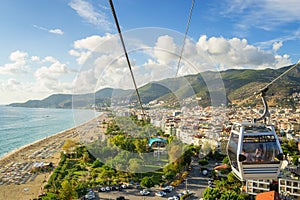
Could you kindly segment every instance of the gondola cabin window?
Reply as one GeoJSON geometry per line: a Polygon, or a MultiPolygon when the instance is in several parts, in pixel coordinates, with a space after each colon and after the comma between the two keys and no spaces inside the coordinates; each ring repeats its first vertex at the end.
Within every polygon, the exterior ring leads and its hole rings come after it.
{"type": "Polygon", "coordinates": [[[228,144],[228,155],[230,159],[232,167],[233,167],[238,171],[239,171],[237,163],[237,152],[239,136],[238,134],[233,133],[232,132],[231,137],[228,144]]]}
{"type": "Polygon", "coordinates": [[[259,132],[263,133],[265,132],[269,132],[273,131],[269,128],[263,125],[259,126],[249,125],[245,125],[244,127],[244,131],[245,135],[247,133],[254,133],[259,132]]]}
{"type": "Polygon", "coordinates": [[[244,135],[243,142],[242,150],[242,154],[246,157],[246,159],[243,163],[253,164],[262,163],[277,163],[281,162],[275,157],[280,153],[280,150],[277,144],[276,139],[274,135],[244,135]]]}

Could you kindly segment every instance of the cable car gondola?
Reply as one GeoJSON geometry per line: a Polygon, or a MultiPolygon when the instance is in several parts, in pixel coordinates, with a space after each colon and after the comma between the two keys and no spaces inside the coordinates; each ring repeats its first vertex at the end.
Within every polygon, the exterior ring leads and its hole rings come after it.
{"type": "Polygon", "coordinates": [[[234,123],[231,132],[229,140],[227,147],[227,152],[231,165],[232,170],[235,175],[242,181],[248,180],[267,179],[277,179],[279,173],[283,158],[283,153],[277,136],[275,132],[274,127],[270,125],[266,125],[266,119],[269,115],[267,103],[265,98],[265,94],[268,88],[264,88],[261,92],[262,99],[265,107],[263,115],[259,118],[253,120],[253,122],[234,123]],[[257,123],[261,120],[265,120],[265,123],[257,123]]]}

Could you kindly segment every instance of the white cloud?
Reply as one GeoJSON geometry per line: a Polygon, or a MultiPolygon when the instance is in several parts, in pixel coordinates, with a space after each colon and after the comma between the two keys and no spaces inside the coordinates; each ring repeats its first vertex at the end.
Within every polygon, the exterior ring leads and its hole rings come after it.
{"type": "Polygon", "coordinates": [[[259,27],[268,30],[272,29],[286,23],[293,22],[300,22],[300,15],[299,8],[300,10],[300,5],[298,0],[284,0],[286,1],[278,0],[246,0],[242,1],[238,0],[231,0],[223,5],[226,5],[223,11],[225,15],[229,14],[233,15],[232,17],[238,18],[241,24],[247,24],[246,28],[253,26],[259,27]]]}
{"type": "Polygon", "coordinates": [[[0,101],[1,103],[18,102],[23,102],[29,99],[39,99],[44,97],[53,93],[71,93],[73,88],[72,77],[75,70],[70,70],[66,64],[61,62],[55,58],[51,56],[47,56],[43,58],[36,56],[30,56],[27,52],[19,51],[12,52],[9,57],[11,62],[3,65],[0,69],[0,74],[4,74],[0,80],[0,95],[3,97],[0,101]],[[33,71],[35,69],[35,73],[28,73],[33,71]],[[18,74],[23,73],[20,75],[18,74]]]}
{"type": "Polygon", "coordinates": [[[54,34],[62,35],[65,33],[60,29],[48,29],[44,27],[35,25],[32,26],[40,30],[48,32],[54,34]]]}
{"type": "Polygon", "coordinates": [[[26,73],[28,70],[28,66],[26,66],[26,61],[28,57],[28,54],[25,52],[23,52],[18,50],[16,51],[11,53],[10,55],[10,59],[11,63],[4,64],[3,66],[0,66],[0,74],[15,74],[26,73]]]}
{"type": "Polygon", "coordinates": [[[158,38],[154,48],[154,55],[160,64],[167,64],[175,60],[177,51],[177,48],[174,42],[174,39],[171,37],[167,35],[166,35],[158,37],[158,38]]]}
{"type": "Polygon", "coordinates": [[[40,58],[37,56],[31,56],[31,61],[35,62],[36,61],[40,61],[40,58]]]}
{"type": "Polygon", "coordinates": [[[272,49],[275,51],[277,51],[283,46],[283,42],[281,41],[277,42],[274,42],[273,45],[272,49]]]}
{"type": "Polygon", "coordinates": [[[66,64],[61,63],[57,60],[54,58],[50,56],[46,56],[43,61],[46,62],[50,62],[51,64],[49,67],[45,66],[43,66],[36,71],[34,75],[35,75],[36,78],[40,80],[43,79],[54,79],[64,74],[68,73],[68,68],[67,70],[66,64]]]}
{"type": "Polygon", "coordinates": [[[69,53],[70,55],[78,57],[77,60],[76,58],[77,63],[81,65],[85,63],[88,58],[90,57],[91,53],[90,51],[86,51],[80,52],[74,50],[70,50],[69,53]]]}
{"type": "Polygon", "coordinates": [[[60,35],[63,35],[65,33],[60,29],[50,29],[49,32],[52,33],[60,35]]]}
{"type": "Polygon", "coordinates": [[[72,89],[72,82],[68,81],[69,82],[65,82],[61,79],[72,71],[68,69],[66,64],[62,63],[54,58],[50,56],[48,56],[43,59],[44,64],[45,63],[50,63],[50,66],[43,66],[37,69],[34,75],[36,79],[36,82],[33,88],[34,91],[39,92],[43,91],[47,91],[50,93],[57,93],[62,92],[71,93],[72,89]]]}
{"type": "MultiPolygon", "coordinates": [[[[263,50],[258,46],[249,44],[247,40],[238,38],[210,37],[203,35],[195,42],[188,38],[186,42],[180,67],[176,76],[179,51],[181,47],[182,38],[175,37],[165,34],[160,34],[151,42],[146,45],[136,37],[135,40],[128,37],[126,41],[128,44],[126,45],[134,75],[138,86],[140,86],[146,83],[172,77],[198,73],[209,70],[224,70],[234,68],[252,68],[256,69],[271,68],[279,68],[291,64],[291,58],[287,55],[278,55],[276,51],[268,50],[263,50]]],[[[123,51],[116,37],[110,34],[103,36],[92,36],[75,41],[73,45],[73,49],[69,51],[70,55],[77,57],[77,62],[82,65],[82,71],[78,77],[76,83],[79,91],[91,92],[104,87],[122,88],[127,89],[133,87],[132,79],[124,55],[123,51]]],[[[280,43],[274,45],[274,49],[279,48],[284,44],[280,43]]]]}
{"type": "Polygon", "coordinates": [[[230,47],[230,46],[229,42],[225,39],[221,37],[221,38],[212,37],[207,41],[207,45],[208,51],[210,54],[223,54],[227,53],[230,47]]]}
{"type": "Polygon", "coordinates": [[[78,64],[83,65],[93,53],[109,55],[111,57],[115,57],[115,58],[119,57],[122,53],[123,51],[116,35],[109,34],[105,34],[107,35],[100,37],[102,36],[95,35],[91,36],[78,40],[74,41],[73,45],[74,49],[69,50],[69,54],[73,56],[78,57],[76,60],[78,64]]]}
{"type": "Polygon", "coordinates": [[[283,43],[289,41],[297,40],[300,39],[300,29],[298,29],[294,31],[289,31],[289,34],[285,36],[277,38],[276,38],[266,41],[255,43],[255,46],[257,46],[263,49],[269,49],[271,46],[273,50],[275,50],[274,48],[274,44],[276,44],[275,46],[280,47],[277,45],[281,45],[280,48],[282,47],[283,43]],[[282,45],[281,44],[282,42],[282,45]]]}
{"type": "Polygon", "coordinates": [[[74,88],[73,92],[76,94],[87,93],[91,93],[95,92],[96,88],[95,87],[97,83],[97,79],[95,76],[94,71],[93,69],[89,69],[85,71],[81,71],[74,80],[73,82],[74,88]]]}
{"type": "Polygon", "coordinates": [[[110,22],[107,18],[106,14],[103,12],[98,11],[97,13],[96,9],[93,6],[93,5],[86,1],[82,0],[71,0],[71,3],[70,1],[69,6],[77,12],[77,14],[89,23],[105,30],[106,31],[112,30],[111,29],[112,24],[110,22]]]}
{"type": "Polygon", "coordinates": [[[109,34],[105,34],[107,35],[100,37],[102,36],[95,35],[91,36],[75,41],[73,45],[75,49],[87,50],[92,51],[103,53],[111,54],[112,53],[116,53],[116,50],[118,50],[117,53],[120,53],[121,49],[118,47],[120,46],[118,40],[120,39],[115,35],[109,34]]]}
{"type": "MultiPolygon", "coordinates": [[[[207,62],[215,65],[220,67],[220,69],[236,68],[262,68],[271,67],[275,68],[280,67],[279,63],[291,63],[289,57],[281,57],[280,62],[278,61],[279,57],[272,52],[263,50],[255,46],[248,44],[247,40],[245,39],[234,38],[230,39],[218,38],[213,37],[208,39],[207,36],[201,36],[196,44],[197,48],[198,57],[205,60],[207,62]]],[[[201,63],[200,59],[197,61],[201,63]]]]}
{"type": "Polygon", "coordinates": [[[6,84],[5,85],[6,89],[10,91],[16,91],[21,85],[21,83],[15,79],[11,79],[13,78],[9,79],[8,79],[6,84]]]}

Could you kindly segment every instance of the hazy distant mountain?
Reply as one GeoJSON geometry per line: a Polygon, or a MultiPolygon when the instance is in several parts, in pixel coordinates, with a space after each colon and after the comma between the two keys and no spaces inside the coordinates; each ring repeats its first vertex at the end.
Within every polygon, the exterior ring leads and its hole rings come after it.
{"type": "Polygon", "coordinates": [[[35,108],[33,107],[42,108],[71,108],[72,104],[72,95],[70,94],[54,94],[42,100],[30,100],[24,103],[13,103],[8,105],[8,106],[19,107],[30,107],[35,108]]]}
{"type": "MultiPolygon", "coordinates": [[[[184,77],[170,78],[163,80],[149,83],[139,88],[140,97],[143,103],[147,103],[154,100],[162,100],[170,103],[187,98],[192,96],[201,97],[201,101],[198,102],[202,105],[210,105],[211,96],[217,97],[222,94],[222,90],[215,85],[217,81],[216,77],[221,75],[224,85],[228,102],[248,104],[251,105],[259,100],[253,98],[253,94],[258,91],[285,71],[292,66],[288,66],[278,69],[266,69],[262,70],[244,69],[232,69],[220,72],[215,72],[209,71],[194,75],[189,75],[184,77]],[[207,85],[211,86],[209,91],[207,85]]],[[[116,104],[133,102],[137,102],[137,96],[135,90],[127,90],[108,88],[104,88],[93,94],[74,95],[68,94],[54,94],[42,100],[30,100],[24,103],[13,103],[8,106],[27,107],[69,108],[72,108],[72,96],[75,107],[89,107],[95,104],[102,106],[109,106],[111,103],[116,104]]],[[[294,69],[271,86],[269,93],[274,93],[270,100],[275,104],[278,103],[283,103],[285,98],[296,92],[300,92],[300,69],[294,69]]],[[[217,103],[225,103],[223,102],[214,102],[217,103]]]]}

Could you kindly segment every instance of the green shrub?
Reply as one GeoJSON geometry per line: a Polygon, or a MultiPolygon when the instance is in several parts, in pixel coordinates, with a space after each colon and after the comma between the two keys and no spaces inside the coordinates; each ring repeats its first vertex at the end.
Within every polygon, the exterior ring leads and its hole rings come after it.
{"type": "Polygon", "coordinates": [[[208,161],[206,160],[199,160],[198,163],[203,166],[203,165],[207,165],[208,163],[208,161]]]}
{"type": "Polygon", "coordinates": [[[145,176],[147,177],[144,177],[141,181],[141,186],[148,188],[150,188],[154,186],[154,183],[151,177],[145,176]]]}

